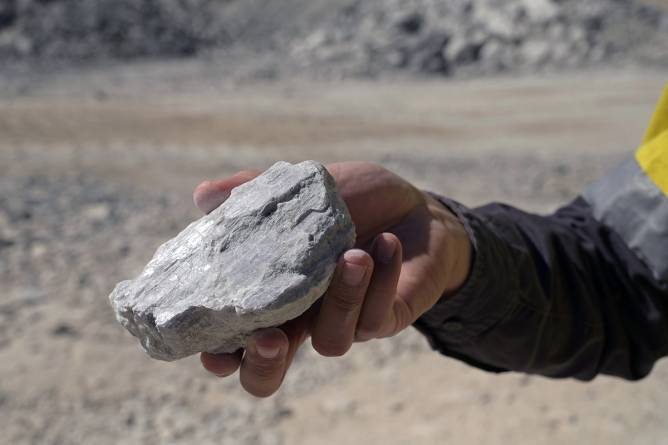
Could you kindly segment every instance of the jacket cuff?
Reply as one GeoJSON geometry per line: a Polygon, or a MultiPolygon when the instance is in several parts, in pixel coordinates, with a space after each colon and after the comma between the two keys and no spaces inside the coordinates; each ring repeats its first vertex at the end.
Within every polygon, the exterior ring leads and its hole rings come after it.
{"type": "MultiPolygon", "coordinates": [[[[460,220],[469,236],[472,247],[472,265],[470,274],[462,288],[455,295],[445,295],[413,324],[429,341],[432,347],[444,354],[452,356],[458,355],[450,347],[471,343],[479,335],[492,327],[501,320],[517,302],[518,296],[512,292],[503,291],[518,288],[509,281],[516,280],[517,274],[512,272],[513,266],[509,260],[513,254],[505,244],[501,242],[489,227],[493,224],[458,202],[436,195],[432,195],[456,216],[460,220]]],[[[475,366],[486,367],[475,362],[475,366]]]]}

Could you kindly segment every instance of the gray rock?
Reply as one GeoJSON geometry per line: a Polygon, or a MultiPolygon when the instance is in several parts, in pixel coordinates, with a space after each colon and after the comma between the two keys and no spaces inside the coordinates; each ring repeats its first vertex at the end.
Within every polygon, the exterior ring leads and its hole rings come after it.
{"type": "Polygon", "coordinates": [[[177,236],[160,247],[141,275],[134,280],[120,282],[109,297],[118,321],[137,337],[151,357],[171,361],[202,351],[218,353],[234,351],[244,346],[248,336],[256,329],[279,325],[302,314],[322,295],[328,286],[340,254],[354,245],[355,230],[345,204],[336,191],[334,180],[322,165],[311,160],[296,165],[280,162],[255,179],[234,189],[230,197],[216,210],[191,224],[177,236]]]}
{"type": "Polygon", "coordinates": [[[527,40],[522,46],[520,50],[521,61],[527,66],[531,66],[535,67],[540,66],[549,60],[551,49],[550,43],[546,41],[536,40],[527,40]]]}
{"type": "Polygon", "coordinates": [[[555,19],[559,13],[559,7],[551,0],[520,0],[518,3],[522,6],[531,22],[538,23],[544,23],[555,19]]]}
{"type": "Polygon", "coordinates": [[[491,35],[503,39],[512,39],[516,34],[517,28],[511,15],[506,8],[501,8],[495,3],[480,2],[474,11],[474,23],[476,26],[486,30],[491,35]]]}

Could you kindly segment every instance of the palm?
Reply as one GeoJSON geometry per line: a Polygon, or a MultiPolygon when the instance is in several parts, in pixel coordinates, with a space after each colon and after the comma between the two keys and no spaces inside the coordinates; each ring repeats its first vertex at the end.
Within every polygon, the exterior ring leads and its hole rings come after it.
{"type": "Polygon", "coordinates": [[[447,228],[443,222],[435,217],[428,207],[435,203],[430,203],[424,193],[418,190],[406,181],[375,164],[363,163],[332,164],[328,168],[337,181],[337,186],[349,209],[358,233],[357,247],[365,248],[378,233],[387,232],[395,234],[401,242],[403,249],[403,258],[393,316],[381,333],[385,336],[393,335],[410,324],[436,301],[443,291],[448,289],[448,277],[443,273],[444,265],[448,263],[447,252],[445,240],[447,228]]]}

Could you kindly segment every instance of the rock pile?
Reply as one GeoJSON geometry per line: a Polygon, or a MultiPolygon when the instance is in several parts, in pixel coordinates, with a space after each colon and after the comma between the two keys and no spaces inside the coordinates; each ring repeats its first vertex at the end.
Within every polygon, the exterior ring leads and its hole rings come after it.
{"type": "Polygon", "coordinates": [[[140,1],[132,0],[1,0],[0,5],[0,56],[18,58],[66,58],[70,59],[131,58],[146,56],[177,56],[192,55],[204,47],[223,44],[226,40],[226,33],[220,15],[223,11],[216,0],[144,0],[140,1]]]}
{"type": "Polygon", "coordinates": [[[232,65],[252,65],[267,58],[269,66],[264,70],[286,74],[375,75],[396,71],[443,74],[488,74],[506,71],[531,71],[588,66],[615,61],[639,61],[668,65],[668,20],[664,11],[637,0],[275,0],[268,2],[257,0],[86,0],[3,0],[0,4],[0,60],[50,60],[123,59],[143,57],[180,57],[208,53],[211,59],[232,65]],[[242,56],[232,62],[223,55],[231,53],[242,56]]]}
{"type": "Polygon", "coordinates": [[[376,75],[393,69],[424,73],[452,74],[457,72],[485,74],[511,70],[534,70],[579,67],[628,58],[641,58],[646,61],[668,64],[668,21],[662,11],[632,0],[592,0],[586,2],[571,0],[359,0],[344,9],[333,22],[314,31],[303,41],[295,45],[294,50],[303,60],[336,63],[351,73],[376,75]]]}

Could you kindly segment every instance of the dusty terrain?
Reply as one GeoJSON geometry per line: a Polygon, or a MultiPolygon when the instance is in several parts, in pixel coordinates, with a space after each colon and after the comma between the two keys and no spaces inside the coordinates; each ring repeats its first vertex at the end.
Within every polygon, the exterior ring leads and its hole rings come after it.
{"type": "Polygon", "coordinates": [[[216,443],[233,444],[424,444],[569,443],[642,444],[668,443],[668,367],[661,361],[651,376],[638,384],[602,377],[589,384],[517,375],[489,375],[433,353],[412,329],[396,338],[358,346],[343,359],[324,359],[305,347],[281,391],[269,400],[256,400],[243,393],[235,379],[221,381],[203,372],[195,358],[168,364],[150,360],[114,319],[106,298],[116,281],[137,273],[159,244],[197,215],[190,200],[191,189],[202,179],[223,176],[242,168],[263,168],[275,161],[364,159],[380,162],[425,188],[447,194],[471,205],[498,199],[537,211],[549,211],[576,195],[583,186],[636,147],[666,79],[665,73],[636,71],[595,72],[539,78],[514,78],[448,82],[424,81],[317,83],[300,82],[223,84],[198,72],[195,65],[157,64],[128,68],[100,69],[42,79],[21,95],[5,93],[0,105],[0,444],[216,443]]]}

